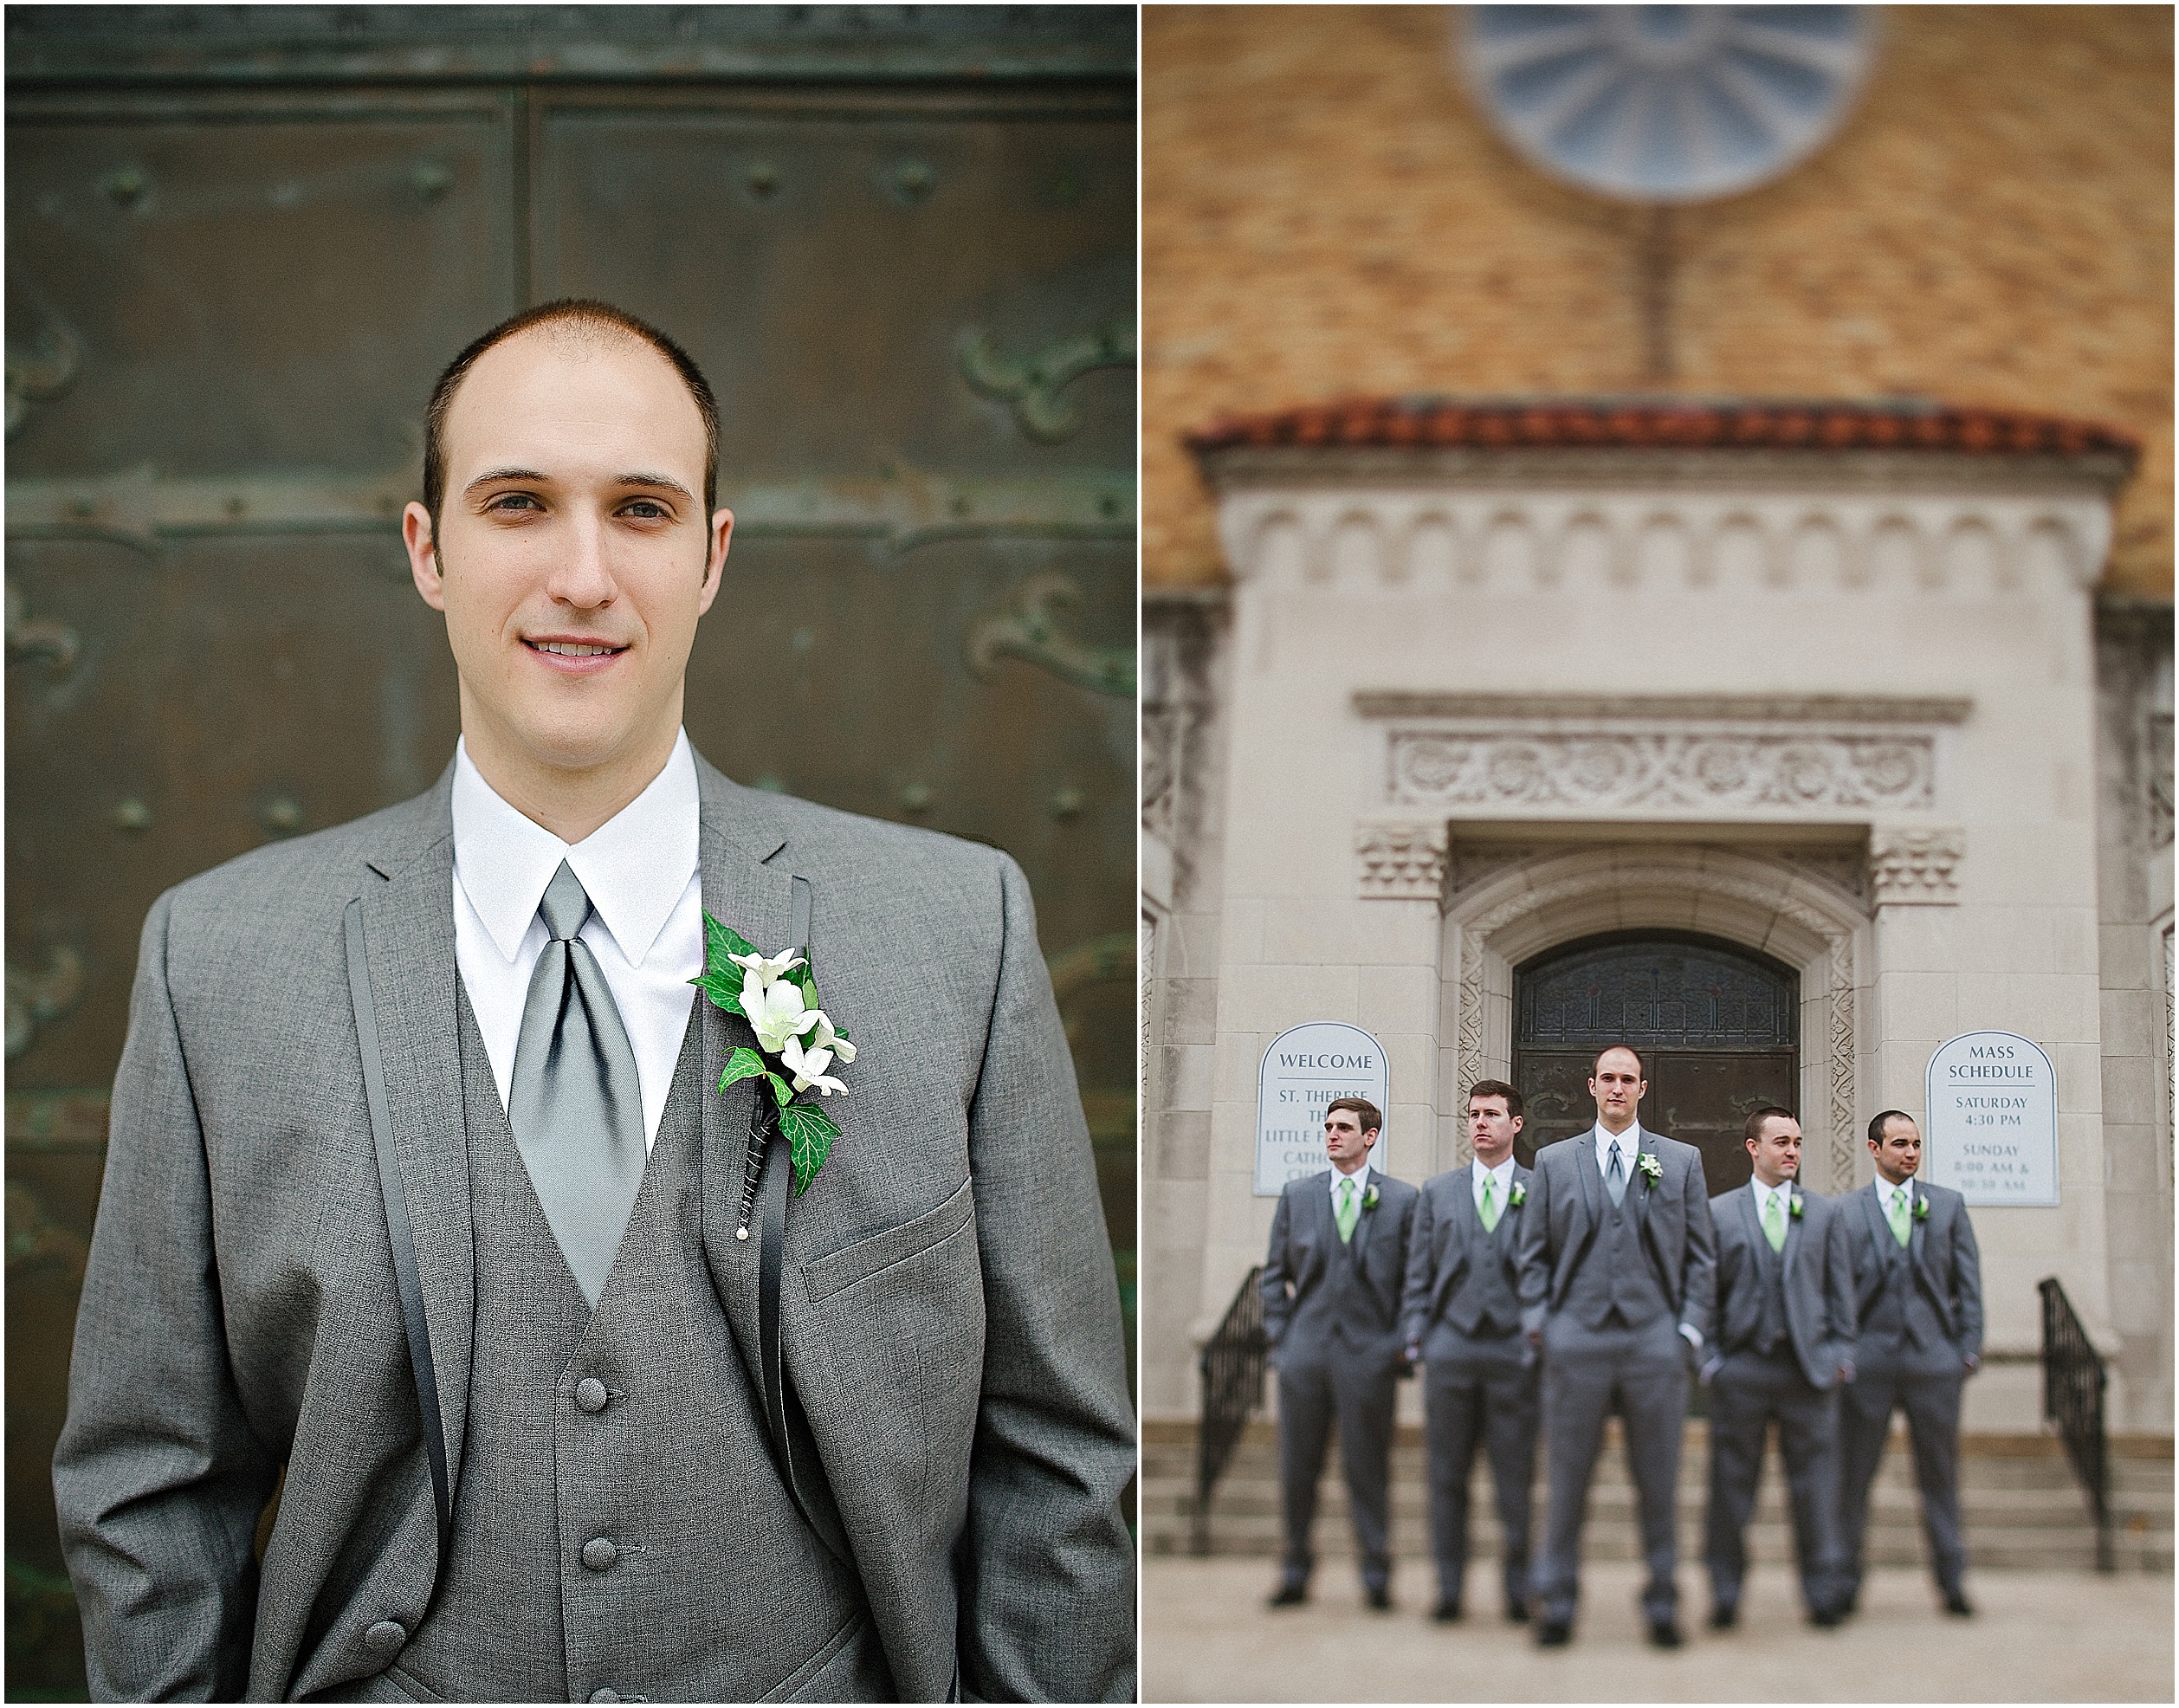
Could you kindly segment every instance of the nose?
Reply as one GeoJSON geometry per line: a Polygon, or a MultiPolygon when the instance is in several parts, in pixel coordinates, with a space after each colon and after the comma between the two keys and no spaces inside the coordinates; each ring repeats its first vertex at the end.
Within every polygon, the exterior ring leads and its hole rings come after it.
{"type": "Polygon", "coordinates": [[[572,516],[565,540],[565,549],[555,563],[547,587],[553,600],[583,610],[598,610],[611,604],[618,588],[606,557],[606,541],[601,519],[579,512],[572,516]]]}

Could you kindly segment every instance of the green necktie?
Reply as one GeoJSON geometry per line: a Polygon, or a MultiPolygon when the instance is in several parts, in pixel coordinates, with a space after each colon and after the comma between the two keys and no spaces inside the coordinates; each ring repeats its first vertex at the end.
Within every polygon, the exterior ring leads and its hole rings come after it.
{"type": "Polygon", "coordinates": [[[1910,1236],[1910,1221],[1906,1194],[1904,1189],[1896,1187],[1891,1189],[1891,1203],[1887,1213],[1891,1228],[1898,1244],[1903,1247],[1908,1245],[1910,1236]]]}
{"type": "Polygon", "coordinates": [[[1359,1213],[1355,1200],[1355,1187],[1352,1178],[1342,1179],[1339,1187],[1339,1200],[1335,1211],[1336,1224],[1342,1245],[1349,1242],[1356,1224],[1359,1213]]]}
{"type": "Polygon", "coordinates": [[[1482,1224],[1487,1232],[1494,1231],[1500,1214],[1494,1196],[1495,1176],[1486,1172],[1484,1180],[1480,1211],[1482,1224]]]}
{"type": "Polygon", "coordinates": [[[1774,1191],[1768,1195],[1762,1218],[1763,1232],[1774,1252],[1781,1252],[1786,1233],[1781,1193],[1774,1191]]]}

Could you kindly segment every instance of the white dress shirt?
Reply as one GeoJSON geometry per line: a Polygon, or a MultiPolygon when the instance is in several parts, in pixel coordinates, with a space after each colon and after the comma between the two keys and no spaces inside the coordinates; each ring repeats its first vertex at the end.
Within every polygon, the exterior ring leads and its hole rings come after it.
{"type": "Polygon", "coordinates": [[[1508,1206],[1516,1159],[1510,1152],[1505,1161],[1495,1168],[1486,1167],[1477,1157],[1473,1163],[1471,1186],[1475,1203],[1479,1214],[1483,1207],[1484,1183],[1486,1179],[1494,1180],[1493,1203],[1501,1216],[1508,1206]]]}
{"type": "Polygon", "coordinates": [[[595,956],[614,999],[636,1062],[647,1149],[655,1141],[696,993],[689,980],[702,974],[705,956],[699,869],[699,793],[692,752],[683,731],[662,772],[635,800],[578,844],[567,844],[497,796],[458,743],[451,801],[455,851],[453,894],[457,967],[485,1046],[503,1108],[508,1103],[529,981],[550,935],[538,910],[546,890],[564,859],[585,887],[592,909],[578,935],[595,956]]]}
{"type": "Polygon", "coordinates": [[[1775,1187],[1766,1187],[1759,1179],[1751,1178],[1750,1185],[1755,1196],[1759,1226],[1762,1226],[1769,1209],[1769,1201],[1775,1195],[1785,1199],[1780,1208],[1781,1225],[1791,1217],[1790,1181],[1785,1182],[1775,1187]]]}
{"type": "Polygon", "coordinates": [[[1332,1165],[1330,1187],[1331,1200],[1335,1214],[1339,1205],[1342,1181],[1351,1180],[1355,1184],[1355,1201],[1358,1208],[1367,1194],[1371,1171],[1369,1162],[1366,1159],[1352,1175],[1342,1174],[1336,1164],[1332,1165]]]}

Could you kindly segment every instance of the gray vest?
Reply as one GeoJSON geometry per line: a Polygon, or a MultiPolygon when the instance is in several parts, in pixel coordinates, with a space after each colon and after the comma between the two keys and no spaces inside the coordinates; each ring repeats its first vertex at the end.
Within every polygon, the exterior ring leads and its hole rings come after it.
{"type": "Polygon", "coordinates": [[[1614,1314],[1627,1327],[1639,1329],[1669,1310],[1670,1305],[1641,1242],[1634,1194],[1651,1189],[1644,1185],[1638,1169],[1634,1170],[1620,1204],[1613,1206],[1608,1192],[1602,1194],[1603,1216],[1577,1283],[1576,1319],[1594,1331],[1604,1328],[1614,1314]],[[1580,1282],[1594,1277],[1596,1284],[1584,1286],[1580,1282]]]}
{"type": "MultiPolygon", "coordinates": [[[[1908,1252],[1884,1226],[1875,1241],[1881,1280],[1874,1302],[1860,1330],[1860,1337],[1878,1349],[1895,1351],[1910,1343],[1918,1350],[1937,1343],[1944,1336],[1934,1310],[1917,1282],[1908,1252]]],[[[1878,1195],[1879,1223],[1883,1200],[1878,1195]]]]}
{"type": "Polygon", "coordinates": [[[1768,1239],[1758,1232],[1755,1255],[1761,1310],[1752,1344],[1755,1350],[1766,1355],[1775,1352],[1786,1344],[1789,1336],[1789,1325],[1786,1312],[1783,1283],[1784,1264],[1782,1252],[1773,1252],[1768,1239]]]}
{"type": "MultiPolygon", "coordinates": [[[[1498,1224],[1490,1232],[1482,1235],[1479,1219],[1475,1231],[1482,1236],[1476,1241],[1468,1268],[1445,1312],[1445,1320],[1462,1334],[1471,1336],[1511,1334],[1520,1323],[1518,1298],[1506,1280],[1504,1265],[1507,1244],[1517,1221],[1501,1203],[1498,1224]]],[[[1461,1184],[1461,1189],[1472,1193],[1472,1177],[1461,1184]]]]}
{"type": "Polygon", "coordinates": [[[751,1701],[799,1682],[848,1648],[865,1658],[825,1685],[845,1698],[889,1699],[894,1689],[869,1632],[860,1584],[809,1529],[773,1466],[764,1422],[703,1258],[701,1232],[701,1011],[693,1015],[624,1240],[594,1313],[586,1308],[533,1191],[464,993],[460,1001],[460,1037],[475,1248],[475,1316],[468,1424],[448,1565],[430,1610],[393,1671],[454,1699],[751,1701]]]}

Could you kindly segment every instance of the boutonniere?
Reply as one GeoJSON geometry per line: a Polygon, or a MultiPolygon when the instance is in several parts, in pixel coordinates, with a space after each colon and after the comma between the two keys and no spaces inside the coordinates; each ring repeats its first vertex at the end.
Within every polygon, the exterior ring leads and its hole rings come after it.
{"type": "Polygon", "coordinates": [[[1518,1208],[1524,1204],[1528,1194],[1525,1183],[1517,1181],[1513,1184],[1509,1195],[1508,1203],[1510,1208],[1518,1208]]]}
{"type": "Polygon", "coordinates": [[[1930,1201],[1926,1196],[1916,1194],[1913,1200],[1913,1219],[1919,1221],[1927,1221],[1930,1214],[1930,1201]]]}
{"type": "Polygon", "coordinates": [[[1376,1185],[1373,1183],[1366,1187],[1361,1201],[1361,1209],[1366,1212],[1373,1211],[1377,1207],[1380,1201],[1380,1193],[1376,1185]]]}
{"type": "Polygon", "coordinates": [[[1653,1190],[1662,1174],[1661,1163],[1656,1154],[1650,1152],[1638,1152],[1637,1167],[1646,1178],[1646,1189],[1653,1190]]]}
{"type": "Polygon", "coordinates": [[[1789,1188],[1788,1198],[1788,1213],[1790,1218],[1797,1220],[1803,1218],[1805,1204],[1804,1196],[1798,1188],[1789,1188]]]}
{"type": "MultiPolygon", "coordinates": [[[[769,957],[705,910],[706,964],[703,974],[691,981],[721,1011],[746,1019],[756,1035],[758,1047],[737,1046],[728,1058],[718,1087],[721,1093],[745,1078],[763,1079],[753,1116],[753,1141],[774,1122],[788,1142],[796,1196],[801,1194],[821,1168],[840,1129],[825,1110],[805,1097],[813,1090],[821,1099],[848,1090],[828,1069],[854,1062],[856,1047],[822,1010],[806,957],[791,948],[769,957]]],[[[747,1238],[747,1212],[737,1238],[747,1238]]]]}

